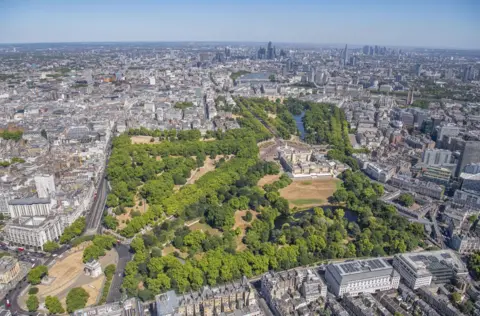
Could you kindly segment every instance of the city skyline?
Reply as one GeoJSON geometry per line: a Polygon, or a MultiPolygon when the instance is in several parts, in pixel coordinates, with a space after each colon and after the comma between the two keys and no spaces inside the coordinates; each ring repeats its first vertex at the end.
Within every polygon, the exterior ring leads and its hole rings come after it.
{"type": "Polygon", "coordinates": [[[435,48],[480,49],[479,22],[475,20],[474,13],[479,11],[480,4],[470,0],[453,2],[449,0],[416,2],[408,0],[398,4],[380,3],[373,1],[364,1],[360,4],[349,0],[333,4],[326,1],[298,1],[293,4],[283,1],[268,1],[257,4],[249,1],[225,3],[214,0],[198,3],[190,1],[163,1],[157,2],[144,0],[130,4],[125,1],[104,1],[97,3],[90,1],[73,1],[66,3],[55,1],[30,1],[19,3],[7,0],[0,3],[0,43],[13,44],[24,43],[77,42],[258,42],[329,44],[347,43],[351,46],[370,45],[435,48]]]}

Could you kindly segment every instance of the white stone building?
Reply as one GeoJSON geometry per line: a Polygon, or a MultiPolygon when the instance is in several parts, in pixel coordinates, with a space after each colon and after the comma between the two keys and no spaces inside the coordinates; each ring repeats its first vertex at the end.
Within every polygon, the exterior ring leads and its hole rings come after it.
{"type": "Polygon", "coordinates": [[[31,197],[33,198],[15,199],[11,200],[8,202],[10,214],[11,218],[15,218],[31,216],[48,216],[51,212],[53,204],[53,200],[46,198],[41,198],[31,197]]]}
{"type": "Polygon", "coordinates": [[[431,283],[440,284],[450,282],[455,276],[466,276],[468,272],[465,266],[458,256],[451,250],[440,250],[436,251],[429,251],[414,253],[407,253],[395,255],[393,261],[393,265],[400,274],[405,284],[409,287],[414,290],[424,286],[430,286],[431,283]]]}
{"type": "Polygon", "coordinates": [[[375,259],[357,260],[349,262],[337,263],[328,265],[326,269],[325,279],[331,292],[338,297],[348,294],[355,297],[361,293],[374,293],[378,291],[385,291],[398,288],[400,281],[400,276],[387,261],[381,258],[373,258],[375,259]]]}
{"type": "Polygon", "coordinates": [[[63,226],[60,217],[56,216],[50,216],[46,217],[42,216],[36,216],[34,217],[21,217],[13,220],[5,226],[4,232],[6,241],[13,245],[24,247],[32,248],[35,250],[43,250],[43,245],[48,241],[57,241],[63,232],[63,226]]]}

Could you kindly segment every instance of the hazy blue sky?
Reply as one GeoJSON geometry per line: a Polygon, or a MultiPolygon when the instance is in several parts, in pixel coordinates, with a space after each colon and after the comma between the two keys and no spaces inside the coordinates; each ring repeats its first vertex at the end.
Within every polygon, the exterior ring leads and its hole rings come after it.
{"type": "Polygon", "coordinates": [[[194,0],[128,0],[0,0],[0,43],[102,41],[237,41],[327,43],[369,44],[430,47],[480,48],[480,0],[194,0]]]}

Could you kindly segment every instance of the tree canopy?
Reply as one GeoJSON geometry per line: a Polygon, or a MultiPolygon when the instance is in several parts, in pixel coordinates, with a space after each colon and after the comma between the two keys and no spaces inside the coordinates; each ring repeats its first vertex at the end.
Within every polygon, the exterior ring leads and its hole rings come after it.
{"type": "Polygon", "coordinates": [[[33,268],[29,271],[27,279],[30,284],[35,285],[40,284],[41,280],[44,276],[48,275],[48,269],[47,267],[43,265],[39,265],[39,266],[33,268]]]}
{"type": "Polygon", "coordinates": [[[81,309],[85,307],[89,297],[89,295],[87,291],[80,287],[76,287],[76,288],[71,289],[67,295],[66,302],[67,310],[70,314],[76,310],[81,309]]]}
{"type": "Polygon", "coordinates": [[[50,314],[63,314],[65,311],[61,303],[57,297],[53,296],[47,296],[45,299],[45,305],[48,310],[50,314]]]}

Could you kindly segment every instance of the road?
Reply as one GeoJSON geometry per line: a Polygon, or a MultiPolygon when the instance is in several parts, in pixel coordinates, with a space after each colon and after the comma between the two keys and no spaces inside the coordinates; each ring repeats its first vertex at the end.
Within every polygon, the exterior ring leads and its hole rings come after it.
{"type": "MultiPolygon", "coordinates": [[[[28,282],[26,281],[27,277],[23,278],[13,290],[7,295],[6,299],[9,299],[11,305],[10,312],[14,315],[37,315],[37,312],[32,312],[24,311],[19,305],[17,300],[24,289],[28,286],[28,282]]],[[[37,266],[41,264],[48,266],[56,257],[70,248],[64,244],[63,246],[54,252],[55,257],[50,257],[42,263],[43,260],[39,259],[35,259],[35,265],[37,266]]],[[[19,255],[25,261],[29,261],[30,258],[28,253],[19,255]]],[[[37,257],[40,254],[36,254],[37,257]]]]}
{"type": "Polygon", "coordinates": [[[121,244],[116,246],[116,250],[118,254],[119,258],[114,276],[111,284],[110,291],[107,298],[107,303],[115,302],[116,301],[120,301],[122,294],[120,291],[124,276],[124,272],[126,264],[131,260],[132,256],[129,250],[128,246],[121,244]]]}
{"type": "Polygon", "coordinates": [[[86,229],[88,233],[96,233],[99,228],[105,206],[106,201],[106,197],[108,193],[107,181],[103,175],[100,181],[97,192],[97,196],[87,217],[86,229]]]}

